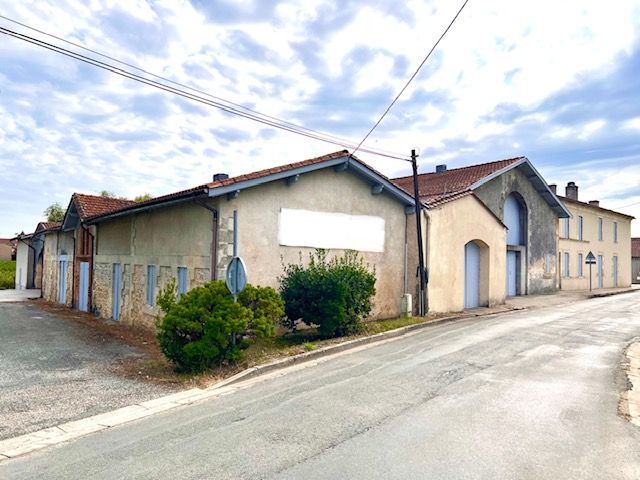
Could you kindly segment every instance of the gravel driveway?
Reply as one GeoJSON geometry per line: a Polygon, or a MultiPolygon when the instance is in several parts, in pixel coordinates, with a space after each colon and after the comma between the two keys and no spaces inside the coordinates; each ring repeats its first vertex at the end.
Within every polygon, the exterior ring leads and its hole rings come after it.
{"type": "Polygon", "coordinates": [[[143,353],[135,348],[95,331],[89,326],[72,322],[43,311],[34,305],[23,303],[1,303],[0,308],[0,440],[13,437],[158,397],[175,391],[175,387],[157,385],[120,377],[113,372],[114,363],[129,358],[133,359],[141,357],[143,353]]]}

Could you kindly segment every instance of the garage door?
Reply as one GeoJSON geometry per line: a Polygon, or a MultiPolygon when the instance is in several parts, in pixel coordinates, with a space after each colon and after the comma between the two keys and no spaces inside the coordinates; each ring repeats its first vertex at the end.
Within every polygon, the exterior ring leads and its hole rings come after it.
{"type": "Polygon", "coordinates": [[[464,301],[465,308],[472,308],[480,306],[480,247],[474,242],[470,242],[465,245],[465,303],[464,301]]]}

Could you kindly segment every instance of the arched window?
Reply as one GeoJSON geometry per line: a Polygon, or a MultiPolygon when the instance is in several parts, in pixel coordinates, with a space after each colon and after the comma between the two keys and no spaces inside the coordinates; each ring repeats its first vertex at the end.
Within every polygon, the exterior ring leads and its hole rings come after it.
{"type": "Polygon", "coordinates": [[[526,206],[523,198],[518,194],[514,192],[509,195],[505,200],[504,209],[504,222],[508,229],[507,234],[507,245],[526,245],[526,229],[527,225],[526,216],[526,206]]]}

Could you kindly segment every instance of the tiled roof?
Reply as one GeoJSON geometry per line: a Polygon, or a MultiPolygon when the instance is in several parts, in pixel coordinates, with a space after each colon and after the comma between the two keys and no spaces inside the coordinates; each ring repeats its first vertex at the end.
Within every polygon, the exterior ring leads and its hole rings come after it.
{"type": "Polygon", "coordinates": [[[36,232],[52,230],[60,228],[62,224],[62,222],[40,222],[36,228],[36,232]]]}
{"type": "MultiPolygon", "coordinates": [[[[99,214],[95,214],[88,218],[95,218],[108,213],[124,212],[136,208],[149,206],[196,194],[203,193],[216,188],[224,187],[236,184],[250,180],[258,179],[276,173],[284,172],[298,168],[324,162],[329,160],[336,159],[349,155],[348,150],[342,150],[318,157],[302,161],[266,169],[200,185],[192,188],[153,198],[149,200],[141,202],[132,202],[117,209],[99,214]]],[[[382,178],[387,178],[377,172],[382,178]]],[[[354,160],[359,161],[356,157],[352,157],[354,160]]]]}
{"type": "Polygon", "coordinates": [[[631,249],[632,253],[631,256],[634,257],[640,257],[640,238],[632,238],[631,241],[631,249]]]}
{"type": "Polygon", "coordinates": [[[137,202],[130,200],[83,194],[78,193],[74,193],[71,200],[74,201],[81,220],[84,221],[90,218],[108,213],[132,205],[137,205],[137,202]]]}
{"type": "MultiPolygon", "coordinates": [[[[470,194],[472,185],[482,179],[524,158],[524,156],[454,169],[450,169],[440,173],[424,173],[418,175],[419,192],[421,200],[431,207],[435,207],[444,203],[452,201],[470,194]]],[[[413,195],[413,176],[394,178],[392,181],[409,193],[413,195]]]]}
{"type": "Polygon", "coordinates": [[[0,238],[0,244],[12,246],[12,248],[15,244],[15,240],[14,239],[4,238],[0,238]]]}
{"type": "Polygon", "coordinates": [[[577,204],[581,206],[604,212],[610,213],[631,219],[633,219],[636,217],[613,210],[608,209],[598,206],[590,204],[589,203],[571,199],[564,196],[557,195],[559,199],[563,202],[570,204],[577,204]]]}

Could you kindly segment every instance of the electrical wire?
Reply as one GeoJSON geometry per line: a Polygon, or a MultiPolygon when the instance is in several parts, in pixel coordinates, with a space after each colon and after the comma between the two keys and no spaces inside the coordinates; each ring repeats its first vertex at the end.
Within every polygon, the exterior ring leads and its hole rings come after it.
{"type": "Polygon", "coordinates": [[[465,0],[462,5],[446,28],[422,61],[416,70],[383,113],[379,119],[367,133],[362,140],[351,154],[354,155],[373,132],[378,127],[385,117],[414,79],[435,50],[441,41],[451,28],[467,4],[469,0],[465,0]]]}
{"type": "MultiPolygon", "coordinates": [[[[74,43],[0,15],[0,17],[44,34],[64,41],[78,47],[143,72],[171,83],[201,94],[197,95],[133,73],[121,68],[44,41],[0,26],[1,33],[66,56],[121,76],[165,91],[221,110],[225,112],[258,122],[269,126],[317,140],[350,149],[356,146],[355,142],[304,127],[269,116],[228,101],[199,90],[151,73],[147,71],[74,43]],[[206,95],[209,99],[200,95],[206,95]]],[[[406,156],[368,147],[361,149],[362,141],[358,147],[363,152],[384,157],[406,161],[406,156]]]]}

